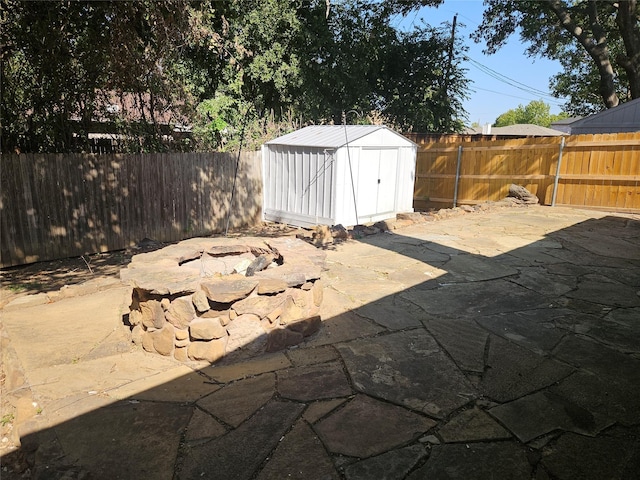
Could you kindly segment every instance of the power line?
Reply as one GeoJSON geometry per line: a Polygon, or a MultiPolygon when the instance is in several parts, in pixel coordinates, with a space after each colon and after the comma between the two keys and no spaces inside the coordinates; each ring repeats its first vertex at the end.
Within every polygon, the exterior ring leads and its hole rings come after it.
{"type": "MultiPolygon", "coordinates": [[[[471,92],[476,93],[477,90],[485,91],[490,93],[499,94],[497,95],[508,97],[515,98],[523,100],[536,100],[529,97],[525,97],[514,95],[506,94],[506,93],[478,87],[475,87],[470,89],[471,92]]],[[[548,100],[549,103],[553,103],[556,105],[561,106],[562,104],[563,103],[557,100],[548,100]]]]}
{"type": "Polygon", "coordinates": [[[528,85],[506,76],[476,61],[465,55],[463,58],[471,63],[475,67],[489,76],[501,82],[509,85],[515,88],[526,92],[533,95],[545,97],[554,101],[558,99],[549,93],[528,85]]]}

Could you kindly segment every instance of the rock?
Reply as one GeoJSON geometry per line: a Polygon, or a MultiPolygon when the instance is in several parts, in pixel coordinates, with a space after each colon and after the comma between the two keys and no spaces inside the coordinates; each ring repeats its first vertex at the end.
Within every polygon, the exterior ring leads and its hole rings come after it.
{"type": "Polygon", "coordinates": [[[286,325],[289,323],[297,320],[304,316],[305,316],[305,310],[301,307],[297,305],[292,296],[287,296],[287,297],[282,306],[283,311],[280,316],[280,321],[281,325],[286,325]]]}
{"type": "Polygon", "coordinates": [[[229,340],[226,349],[227,353],[240,349],[255,352],[262,351],[266,342],[266,334],[260,323],[260,318],[252,314],[243,314],[232,320],[226,328],[229,334],[229,340]]]}
{"type": "Polygon", "coordinates": [[[432,445],[440,445],[441,443],[439,439],[434,435],[427,435],[419,439],[420,444],[421,443],[428,443],[432,445]]]}
{"type": "Polygon", "coordinates": [[[234,255],[239,255],[243,253],[250,253],[250,248],[245,245],[217,245],[209,248],[207,251],[208,254],[213,257],[220,257],[234,255]]]}
{"type": "Polygon", "coordinates": [[[331,234],[334,239],[336,239],[345,240],[349,238],[349,233],[343,225],[339,224],[337,225],[332,227],[331,230],[331,234]]]}
{"type": "Polygon", "coordinates": [[[185,347],[180,347],[176,346],[174,350],[174,358],[179,361],[184,362],[188,361],[189,360],[188,355],[188,349],[185,347]]]}
{"type": "Polygon", "coordinates": [[[192,300],[192,296],[185,296],[174,299],[171,303],[171,305],[165,315],[168,321],[177,328],[186,329],[195,316],[196,312],[192,300]]]}
{"type": "Polygon", "coordinates": [[[520,200],[526,204],[535,204],[539,203],[538,197],[528,191],[525,187],[514,184],[509,185],[509,192],[508,197],[512,197],[516,198],[520,200]]]}
{"type": "Polygon", "coordinates": [[[132,342],[136,345],[142,345],[143,339],[144,330],[141,325],[137,324],[139,325],[135,325],[131,331],[131,338],[132,342]]]}
{"type": "Polygon", "coordinates": [[[266,316],[266,318],[270,323],[274,323],[280,316],[282,314],[283,310],[282,306],[279,306],[274,310],[266,316]]]}
{"type": "Polygon", "coordinates": [[[234,318],[238,315],[233,311],[226,311],[221,313],[219,317],[218,316],[219,320],[223,326],[227,326],[231,320],[231,315],[233,312],[234,318]]]}
{"type": "Polygon", "coordinates": [[[423,215],[419,212],[400,212],[402,213],[397,213],[396,218],[399,220],[406,220],[410,221],[414,223],[420,223],[424,221],[423,219],[423,215]]]}
{"type": "Polygon", "coordinates": [[[140,309],[143,325],[148,328],[152,328],[161,329],[164,325],[166,321],[164,312],[159,301],[155,300],[148,300],[148,301],[140,303],[140,309]]]}
{"type": "Polygon", "coordinates": [[[329,227],[325,225],[319,225],[315,227],[312,237],[314,244],[320,246],[329,244],[333,242],[333,238],[332,233],[329,227]]]}
{"type": "Polygon", "coordinates": [[[189,330],[179,329],[176,328],[174,331],[176,340],[184,340],[189,338],[189,330]]]}
{"type": "Polygon", "coordinates": [[[273,260],[273,255],[260,255],[246,268],[246,276],[249,277],[253,276],[257,272],[264,270],[273,260]]]}
{"type": "Polygon", "coordinates": [[[214,302],[223,303],[230,303],[247,297],[255,288],[258,284],[258,280],[254,279],[248,279],[235,273],[224,278],[202,283],[201,286],[209,299],[214,302]]]}
{"type": "Polygon", "coordinates": [[[287,324],[287,329],[294,332],[299,332],[305,337],[309,336],[318,331],[321,325],[321,318],[319,315],[315,315],[305,318],[296,320],[291,322],[287,324]]]}
{"type": "Polygon", "coordinates": [[[273,294],[280,293],[286,290],[288,286],[286,282],[282,280],[271,278],[260,278],[258,286],[258,294],[263,295],[273,294]]]}
{"type": "Polygon", "coordinates": [[[210,307],[208,299],[206,295],[203,290],[199,290],[194,293],[192,297],[192,301],[196,309],[201,313],[210,310],[210,307]]]}
{"type": "Polygon", "coordinates": [[[171,304],[171,301],[167,298],[163,298],[160,303],[164,311],[166,312],[169,308],[171,304]]]}
{"type": "Polygon", "coordinates": [[[142,346],[145,351],[152,353],[156,353],[155,351],[153,338],[151,335],[152,332],[143,332],[141,336],[142,340],[142,346]]]}
{"type": "Polygon", "coordinates": [[[191,339],[198,340],[210,340],[220,338],[227,335],[227,331],[221,324],[218,319],[202,318],[196,318],[189,324],[189,331],[191,339]]]}
{"type": "Polygon", "coordinates": [[[130,311],[129,316],[129,323],[131,326],[135,326],[141,324],[142,320],[142,314],[140,310],[136,309],[130,311]]]}
{"type": "Polygon", "coordinates": [[[281,295],[277,296],[260,296],[250,297],[237,302],[233,305],[233,309],[238,315],[249,314],[254,314],[261,318],[265,317],[279,307],[286,299],[281,295]]]}
{"type": "Polygon", "coordinates": [[[314,304],[319,308],[321,304],[323,299],[323,284],[321,280],[317,280],[319,281],[314,282],[314,285],[311,291],[312,291],[313,299],[314,304]]]}
{"type": "Polygon", "coordinates": [[[149,333],[149,335],[153,340],[153,346],[155,351],[160,354],[166,356],[170,355],[173,351],[175,334],[174,336],[174,327],[169,324],[165,324],[164,328],[149,333]]]}
{"type": "Polygon", "coordinates": [[[212,363],[218,360],[224,356],[227,340],[226,337],[224,338],[208,341],[197,341],[191,342],[188,348],[188,357],[193,360],[203,360],[212,363]]]}
{"type": "Polygon", "coordinates": [[[234,266],[234,272],[241,275],[246,275],[247,268],[252,264],[252,260],[245,258],[244,258],[234,266]]]}
{"type": "Polygon", "coordinates": [[[300,343],[304,339],[302,333],[293,331],[286,328],[276,328],[268,333],[265,351],[270,353],[275,352],[300,343]]]}

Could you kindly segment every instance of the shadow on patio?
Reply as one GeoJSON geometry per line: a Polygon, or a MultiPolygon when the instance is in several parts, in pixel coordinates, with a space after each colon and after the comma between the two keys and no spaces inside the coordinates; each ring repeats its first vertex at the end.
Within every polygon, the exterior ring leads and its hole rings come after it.
{"type": "MultiPolygon", "coordinates": [[[[89,360],[103,366],[105,378],[118,375],[119,365],[138,366],[140,375],[107,390],[93,390],[82,376],[82,364],[60,368],[57,382],[70,384],[64,396],[47,399],[42,416],[49,424],[34,422],[19,451],[1,458],[5,467],[29,459],[32,478],[318,479],[523,478],[637,478],[640,467],[640,224],[631,217],[598,215],[576,224],[569,211],[538,208],[454,219],[408,227],[399,234],[381,234],[341,244],[328,254],[322,329],[300,347],[250,360],[231,359],[196,370],[138,352],[89,360]],[[164,363],[166,368],[147,376],[152,361],[164,363]]],[[[35,394],[48,398],[47,384],[30,385],[35,394]]]]}

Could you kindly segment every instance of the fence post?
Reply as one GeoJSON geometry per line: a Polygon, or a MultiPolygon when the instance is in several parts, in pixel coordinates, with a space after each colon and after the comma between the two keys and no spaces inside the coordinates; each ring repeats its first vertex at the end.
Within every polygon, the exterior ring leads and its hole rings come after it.
{"type": "Polygon", "coordinates": [[[557,191],[559,180],[560,171],[563,153],[564,148],[565,144],[565,139],[563,135],[559,148],[559,155],[556,172],[554,180],[554,186],[552,195],[552,199],[551,206],[555,206],[556,200],[557,191]]]}
{"type": "Polygon", "coordinates": [[[463,149],[462,145],[459,145],[458,149],[456,173],[454,189],[453,206],[455,208],[457,204],[457,199],[459,179],[460,176],[461,162],[462,151],[463,149]]]}

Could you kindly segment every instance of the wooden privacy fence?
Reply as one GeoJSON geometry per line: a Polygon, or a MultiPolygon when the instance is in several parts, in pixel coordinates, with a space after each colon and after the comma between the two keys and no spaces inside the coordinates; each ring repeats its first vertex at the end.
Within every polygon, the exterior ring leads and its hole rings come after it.
{"type": "MultiPolygon", "coordinates": [[[[510,183],[522,185],[540,198],[540,204],[609,209],[624,212],[640,212],[640,132],[630,133],[484,140],[471,142],[441,139],[431,143],[421,143],[418,150],[414,194],[414,207],[418,210],[501,200],[506,197],[510,183]]],[[[420,144],[421,138],[411,138],[420,144]]]]}
{"type": "MultiPolygon", "coordinates": [[[[145,238],[168,242],[225,231],[236,169],[237,154],[212,153],[132,154],[101,155],[83,154],[36,154],[2,155],[0,167],[0,263],[2,267],[126,248],[145,238]]],[[[262,199],[260,152],[246,152],[240,156],[235,194],[230,217],[230,227],[251,225],[260,219],[262,199]]]]}

